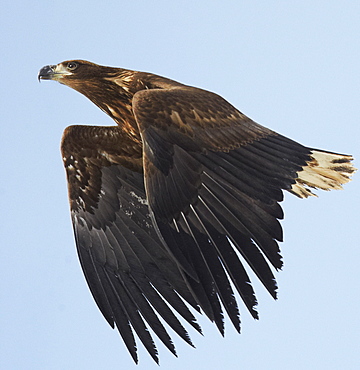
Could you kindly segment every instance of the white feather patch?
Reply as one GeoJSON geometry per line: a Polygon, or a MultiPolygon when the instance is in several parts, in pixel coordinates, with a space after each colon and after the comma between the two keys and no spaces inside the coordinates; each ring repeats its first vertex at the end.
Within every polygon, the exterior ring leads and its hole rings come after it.
{"type": "Polygon", "coordinates": [[[357,169],[351,164],[352,156],[326,152],[323,151],[311,150],[311,160],[308,161],[306,166],[302,167],[302,171],[298,172],[298,177],[292,187],[291,192],[301,198],[306,198],[310,196],[317,196],[311,190],[310,188],[316,188],[324,190],[342,189],[342,185],[350,181],[350,177],[357,169]]]}

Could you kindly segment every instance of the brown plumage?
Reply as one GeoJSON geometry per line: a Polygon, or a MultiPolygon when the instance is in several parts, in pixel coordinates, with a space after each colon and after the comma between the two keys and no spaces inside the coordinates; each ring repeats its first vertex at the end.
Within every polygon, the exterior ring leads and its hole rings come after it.
{"type": "Polygon", "coordinates": [[[197,330],[202,331],[184,301],[198,311],[202,310],[224,334],[222,306],[236,329],[240,331],[239,311],[233,291],[235,287],[252,316],[257,319],[255,295],[248,276],[239,256],[248,264],[272,296],[276,297],[276,284],[270,265],[279,270],[282,264],[277,241],[282,241],[282,230],[278,220],[284,217],[279,203],[283,198],[283,189],[303,198],[313,195],[310,188],[337,189],[347,182],[354,169],[351,156],[332,153],[305,147],[252,121],[218,95],[152,74],[102,66],[78,60],[43,67],[38,78],[56,80],[82,93],[113,119],[118,125],[107,127],[71,126],[64,131],[61,148],[68,181],[69,197],[77,249],[84,273],[96,303],[111,326],[116,326],[133,358],[137,363],[134,330],[154,360],[158,361],[157,350],[145,323],[175,355],[175,348],[158,315],[181,337],[191,345],[191,340],[175,315],[173,309],[197,330]]]}

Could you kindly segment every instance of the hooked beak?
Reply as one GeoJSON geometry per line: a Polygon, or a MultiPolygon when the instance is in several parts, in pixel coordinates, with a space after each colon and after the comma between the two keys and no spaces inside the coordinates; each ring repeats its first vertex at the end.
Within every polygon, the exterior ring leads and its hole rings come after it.
{"type": "Polygon", "coordinates": [[[44,66],[39,72],[38,76],[38,80],[40,83],[40,80],[51,80],[56,78],[57,73],[55,72],[56,66],[57,65],[46,65],[48,66],[44,66]]]}

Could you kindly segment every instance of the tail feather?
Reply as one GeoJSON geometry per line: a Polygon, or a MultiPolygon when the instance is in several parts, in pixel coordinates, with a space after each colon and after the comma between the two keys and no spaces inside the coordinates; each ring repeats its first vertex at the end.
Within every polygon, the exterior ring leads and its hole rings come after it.
{"type": "Polygon", "coordinates": [[[302,170],[298,172],[298,177],[296,178],[296,182],[289,191],[293,194],[301,198],[306,198],[310,196],[317,196],[311,190],[311,188],[326,190],[338,189],[342,189],[342,185],[350,181],[350,177],[356,170],[352,163],[353,157],[349,155],[338,154],[319,150],[312,149],[309,162],[307,160],[307,165],[302,167],[302,170]]]}

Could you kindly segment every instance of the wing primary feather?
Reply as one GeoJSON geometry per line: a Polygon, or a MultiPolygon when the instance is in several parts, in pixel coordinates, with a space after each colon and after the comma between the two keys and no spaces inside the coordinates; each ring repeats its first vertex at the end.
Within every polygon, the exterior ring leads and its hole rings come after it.
{"type": "Polygon", "coordinates": [[[239,229],[239,231],[252,238],[262,250],[274,267],[279,268],[282,266],[279,252],[279,248],[275,240],[264,230],[257,224],[253,223],[259,221],[257,217],[252,214],[246,207],[242,207],[240,212],[234,213],[234,209],[230,200],[226,204],[215,194],[213,186],[211,189],[211,184],[208,183],[203,185],[205,191],[201,194],[208,204],[212,202],[217,204],[219,214],[221,214],[230,221],[233,225],[239,229]],[[210,185],[210,187],[206,186],[210,185]]]}
{"type": "MultiPolygon", "coordinates": [[[[142,262],[147,267],[144,267],[151,280],[159,290],[160,289],[158,284],[163,281],[163,286],[173,286],[178,293],[195,309],[199,310],[196,302],[193,296],[190,292],[176,263],[169,258],[169,257],[159,244],[154,245],[147,240],[145,232],[141,230],[139,232],[135,227],[134,229],[129,219],[124,216],[123,219],[124,227],[132,231],[132,237],[134,237],[135,233],[139,243],[131,243],[135,253],[141,258],[142,262]]],[[[189,322],[194,320],[193,316],[187,316],[189,322]]],[[[177,310],[180,306],[181,299],[179,303],[174,306],[177,310]]],[[[116,224],[114,227],[118,227],[116,224]]],[[[182,310],[182,311],[184,315],[184,310],[182,310]]]]}
{"type": "Polygon", "coordinates": [[[277,219],[267,212],[261,206],[261,202],[256,199],[255,200],[241,191],[235,186],[226,181],[214,173],[210,174],[207,170],[203,172],[204,178],[204,182],[218,197],[233,213],[239,219],[246,219],[251,220],[249,223],[253,222],[260,226],[268,234],[281,242],[283,236],[281,227],[277,219]]]}
{"type": "MultiPolygon", "coordinates": [[[[221,226],[224,233],[231,241],[235,245],[237,249],[272,296],[276,299],[276,292],[277,288],[275,279],[265,259],[257,247],[250,238],[242,233],[228,221],[226,217],[222,217],[222,215],[217,213],[217,207],[212,204],[207,204],[200,196],[199,198],[203,206],[206,208],[206,212],[202,210],[201,214],[205,215],[207,213],[211,215],[216,220],[217,224],[221,226]]],[[[255,306],[251,302],[246,304],[248,308],[255,306]]],[[[249,309],[254,317],[258,314],[252,312],[254,311],[249,309]]],[[[247,277],[246,271],[245,273],[247,277]]]]}
{"type": "MultiPolygon", "coordinates": [[[[226,268],[226,270],[249,311],[254,318],[258,318],[258,314],[254,308],[257,304],[256,297],[247,273],[233,248],[230,244],[229,240],[233,239],[232,235],[220,221],[216,217],[201,197],[199,196],[200,203],[197,207],[199,216],[204,224],[204,226],[212,236],[213,243],[220,257],[222,262],[226,268]],[[223,233],[219,233],[208,220],[209,216],[204,217],[205,212],[209,214],[218,224],[220,224],[223,231],[229,237],[226,237],[223,233]],[[201,210],[201,205],[203,206],[204,210],[201,210]]],[[[252,247],[257,248],[253,244],[252,247]]]]}
{"type": "Polygon", "coordinates": [[[153,215],[154,221],[153,221],[156,228],[161,241],[168,249],[171,255],[177,262],[180,267],[192,280],[197,281],[199,280],[198,275],[184,254],[186,250],[185,244],[189,242],[187,239],[189,237],[183,232],[179,233],[167,224],[158,219],[153,215]]]}
{"type": "MultiPolygon", "coordinates": [[[[106,292],[105,294],[108,304],[106,307],[111,307],[111,312],[112,322],[116,321],[115,322],[119,332],[125,344],[135,363],[138,363],[137,348],[135,340],[128,317],[121,302],[117,298],[117,294],[115,294],[111,288],[105,288],[104,285],[108,278],[106,273],[101,266],[98,266],[95,262],[93,257],[91,253],[89,253],[89,262],[98,277],[102,288],[106,292]]],[[[92,292],[94,297],[96,301],[98,296],[92,292]]],[[[93,285],[89,285],[91,289],[93,285]]],[[[99,306],[101,310],[103,306],[99,306]]]]}
{"type": "MultiPolygon", "coordinates": [[[[198,304],[206,315],[211,321],[215,320],[214,312],[206,291],[198,274],[196,280],[191,277],[192,276],[187,276],[189,287],[198,304]]],[[[183,230],[182,226],[178,225],[178,222],[174,220],[173,223],[177,226],[173,226],[178,230],[178,238],[176,239],[177,247],[182,250],[183,255],[187,260],[191,261],[192,267],[196,269],[196,264],[192,259],[192,255],[191,250],[198,247],[197,246],[194,241],[191,237],[187,232],[183,230]]],[[[172,228],[169,229],[172,230],[172,228]]]]}
{"type": "MultiPolygon", "coordinates": [[[[146,349],[153,359],[158,363],[158,353],[155,344],[142,319],[138,312],[138,306],[139,302],[133,299],[139,296],[137,294],[138,290],[130,281],[127,277],[129,270],[127,267],[125,271],[114,271],[114,267],[109,264],[110,261],[107,261],[97,270],[99,274],[103,270],[106,277],[100,278],[103,282],[108,281],[110,289],[106,289],[108,298],[109,297],[115,296],[116,302],[112,299],[111,307],[115,317],[115,321],[121,335],[122,331],[127,329],[122,318],[123,313],[124,313],[146,349]],[[121,312],[117,311],[119,304],[121,307],[121,312]],[[133,289],[129,289],[132,284],[133,289]]],[[[163,332],[158,327],[156,322],[157,318],[151,317],[154,327],[159,330],[156,333],[165,343],[171,351],[171,344],[162,336],[163,332]]],[[[102,230],[96,234],[100,243],[101,243],[104,249],[109,237],[102,230]]],[[[126,330],[127,337],[123,340],[128,340],[128,334],[126,330]]],[[[146,311],[147,315],[151,316],[150,312],[146,311]]],[[[140,306],[145,310],[144,306],[140,306]]]]}
{"type": "MultiPolygon", "coordinates": [[[[100,310],[111,327],[114,328],[114,316],[111,307],[110,303],[103,285],[98,273],[95,265],[89,248],[90,244],[87,237],[85,243],[80,232],[80,227],[82,228],[85,226],[80,226],[78,221],[77,217],[73,215],[74,231],[78,255],[82,269],[89,287],[94,299],[100,310]]],[[[84,234],[83,231],[81,234],[88,235],[90,234],[86,233],[84,234]]]]}
{"type": "MultiPolygon", "coordinates": [[[[142,281],[144,283],[139,285],[140,290],[145,289],[144,294],[153,306],[157,306],[157,300],[162,301],[161,297],[153,292],[149,287],[149,283],[178,311],[180,315],[194,327],[197,331],[202,332],[194,317],[182,301],[170,286],[170,282],[176,280],[172,277],[176,275],[174,274],[169,278],[163,270],[160,270],[161,266],[159,262],[156,264],[136,237],[132,233],[133,237],[126,239],[130,241],[127,245],[125,252],[130,268],[132,274],[136,274],[136,282],[142,281]],[[138,258],[137,255],[141,255],[141,262],[138,258]],[[148,295],[151,295],[154,299],[150,299],[148,295]]],[[[168,323],[183,339],[188,338],[188,335],[183,333],[180,329],[176,329],[178,321],[172,313],[167,306],[161,305],[157,311],[162,315],[165,310],[164,318],[168,323]]],[[[122,226],[120,223],[113,226],[110,230],[116,238],[120,232],[119,226],[123,231],[128,226],[124,223],[122,226]]],[[[179,291],[184,293],[187,287],[174,283],[174,287],[179,286],[179,291]]],[[[184,294],[185,297],[191,296],[190,302],[193,304],[194,300],[190,294],[184,294]]]]}
{"type": "Polygon", "coordinates": [[[215,281],[210,270],[208,265],[203,255],[200,245],[202,243],[209,246],[209,242],[207,238],[204,234],[199,234],[195,236],[192,229],[189,224],[187,219],[182,212],[182,229],[188,233],[191,237],[193,241],[194,246],[188,249],[190,255],[191,261],[193,261],[195,268],[198,273],[200,282],[204,290],[212,308],[213,315],[213,319],[221,334],[224,335],[224,320],[222,311],[220,303],[217,297],[217,290],[215,285],[215,281]]]}
{"type": "MultiPolygon", "coordinates": [[[[144,285],[140,286],[138,285],[140,281],[136,281],[135,277],[120,273],[116,279],[121,280],[121,284],[126,292],[128,297],[133,301],[136,308],[135,311],[140,312],[135,319],[135,325],[141,323],[142,328],[138,326],[140,334],[137,332],[143,343],[148,345],[150,344],[149,339],[153,342],[153,340],[143,320],[145,320],[165,346],[176,356],[176,351],[173,342],[148,301],[144,296],[143,291],[144,285]],[[144,330],[146,331],[146,335],[144,335],[144,330]]],[[[190,344],[191,344],[181,330],[178,330],[178,335],[190,344]]],[[[174,325],[174,331],[177,332],[178,327],[174,325]]],[[[171,327],[171,321],[169,320],[169,324],[171,327]]],[[[139,279],[138,273],[136,278],[139,279]]],[[[133,319],[131,321],[133,324],[133,319]]]]}
{"type": "Polygon", "coordinates": [[[191,206],[191,213],[187,216],[188,220],[192,214],[197,220],[196,224],[202,225],[200,231],[197,227],[193,228],[194,235],[199,231],[203,233],[207,235],[209,242],[207,246],[202,243],[199,243],[204,260],[208,267],[216,286],[216,294],[220,297],[221,301],[227,312],[229,317],[237,331],[240,332],[240,320],[239,311],[233,291],[225,272],[223,263],[218,252],[219,249],[214,240],[211,234],[204,224],[193,206],[191,206]]]}
{"type": "MultiPolygon", "coordinates": [[[[106,278],[117,300],[117,304],[114,305],[115,310],[116,309],[121,306],[123,313],[129,322],[146,349],[155,362],[158,363],[159,361],[158,356],[158,352],[154,342],[140,314],[139,313],[138,308],[131,298],[129,297],[128,293],[121,282],[119,281],[119,277],[109,273],[105,273],[106,278]]],[[[120,326],[119,330],[121,335],[123,326],[120,326]]],[[[121,318],[117,316],[117,321],[121,318]]]]}
{"type": "MultiPolygon", "coordinates": [[[[133,276],[136,283],[146,299],[151,305],[155,310],[174,331],[186,342],[193,347],[194,346],[187,332],[184,328],[171,310],[165,302],[152,284],[143,276],[136,274],[138,276],[133,276]]],[[[164,328],[160,326],[160,333],[163,332],[159,337],[158,331],[155,326],[153,330],[170,350],[174,354],[176,355],[175,348],[172,344],[170,347],[171,338],[167,334],[164,328]]],[[[143,314],[151,327],[154,327],[153,321],[154,323],[153,317],[155,313],[151,314],[151,316],[143,314]]],[[[157,326],[159,327],[160,322],[157,320],[157,326]]]]}
{"type": "MultiPolygon", "coordinates": [[[[240,331],[239,313],[235,298],[232,291],[231,286],[213,246],[214,241],[197,214],[195,208],[190,204],[190,210],[186,214],[182,211],[182,219],[187,222],[186,229],[190,231],[194,241],[196,241],[199,251],[212,279],[213,283],[217,284],[216,293],[220,298],[237,331],[240,331]],[[197,243],[199,236],[194,236],[198,231],[199,229],[201,237],[206,236],[205,240],[206,244],[202,242],[197,243]],[[187,220],[191,217],[192,228],[188,221],[187,220]]],[[[190,156],[186,156],[184,161],[173,163],[175,164],[173,169],[169,174],[171,177],[171,182],[177,187],[178,191],[182,193],[182,189],[189,189],[188,183],[192,183],[191,182],[184,174],[188,173],[184,167],[185,163],[191,163],[195,160],[190,156]],[[179,181],[176,179],[182,179],[179,181]]],[[[188,198],[192,204],[192,193],[195,193],[190,190],[188,198]]]]}

